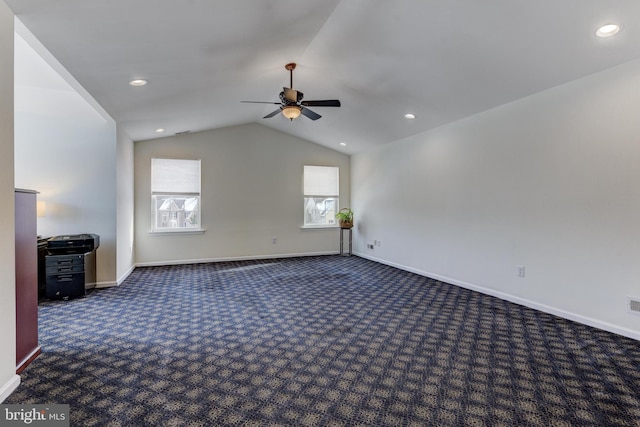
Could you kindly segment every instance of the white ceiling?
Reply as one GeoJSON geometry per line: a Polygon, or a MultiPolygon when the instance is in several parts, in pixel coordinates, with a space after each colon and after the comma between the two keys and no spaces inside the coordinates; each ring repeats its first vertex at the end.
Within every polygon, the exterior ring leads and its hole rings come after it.
{"type": "Polygon", "coordinates": [[[393,0],[332,0],[312,1],[290,0],[55,0],[4,0],[20,20],[135,141],[159,137],[155,128],[166,128],[164,135],[256,122],[350,154],[407,137],[640,57],[640,3],[636,0],[393,0]],[[261,119],[278,106],[239,103],[243,100],[276,101],[283,86],[289,86],[289,76],[283,65],[297,62],[293,87],[305,93],[305,99],[341,99],[342,108],[311,108],[324,117],[314,122],[303,116],[291,122],[281,116],[261,119]],[[595,36],[596,28],[611,21],[621,25],[620,34],[604,40],[595,36]],[[128,81],[135,78],[148,79],[147,87],[129,87],[128,81]],[[409,111],[418,117],[411,122],[402,116],[409,111]]]}

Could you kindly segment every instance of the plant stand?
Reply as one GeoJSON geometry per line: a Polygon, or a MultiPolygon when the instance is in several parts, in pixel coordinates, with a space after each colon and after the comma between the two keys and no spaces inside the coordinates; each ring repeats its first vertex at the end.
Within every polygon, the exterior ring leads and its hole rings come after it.
{"type": "Polygon", "coordinates": [[[340,255],[343,256],[351,256],[352,254],[352,228],[340,228],[340,255]],[[348,230],[348,253],[345,253],[344,248],[344,232],[348,230]]]}

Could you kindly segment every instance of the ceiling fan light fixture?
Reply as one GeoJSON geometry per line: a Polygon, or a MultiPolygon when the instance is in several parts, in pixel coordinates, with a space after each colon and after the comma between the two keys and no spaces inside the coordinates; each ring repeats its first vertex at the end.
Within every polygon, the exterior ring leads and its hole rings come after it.
{"type": "Polygon", "coordinates": [[[283,91],[279,93],[280,102],[258,101],[242,101],[240,102],[263,104],[274,104],[280,107],[263,117],[263,119],[271,118],[276,116],[281,112],[283,116],[292,121],[297,118],[302,114],[307,118],[314,121],[323,117],[307,107],[341,107],[340,101],[336,99],[322,100],[307,100],[303,101],[304,94],[297,90],[292,89],[293,85],[293,71],[296,67],[296,63],[288,63],[285,67],[290,73],[290,87],[283,87],[283,91]]]}
{"type": "Polygon", "coordinates": [[[294,105],[290,105],[282,108],[282,114],[288,119],[292,120],[300,116],[301,112],[301,107],[294,105]]]}

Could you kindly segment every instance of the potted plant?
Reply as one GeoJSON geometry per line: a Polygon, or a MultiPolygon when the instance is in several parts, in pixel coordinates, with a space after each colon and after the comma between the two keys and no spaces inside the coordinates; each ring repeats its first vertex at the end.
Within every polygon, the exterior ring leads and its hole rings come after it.
{"type": "Polygon", "coordinates": [[[339,221],[340,228],[344,228],[348,229],[353,227],[353,211],[349,208],[342,208],[335,216],[339,221]]]}

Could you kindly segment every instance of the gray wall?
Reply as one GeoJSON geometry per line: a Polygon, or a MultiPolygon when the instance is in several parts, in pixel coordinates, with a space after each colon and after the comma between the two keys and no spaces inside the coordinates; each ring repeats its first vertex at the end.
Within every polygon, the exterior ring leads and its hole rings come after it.
{"type": "Polygon", "coordinates": [[[101,240],[97,255],[97,279],[100,287],[116,284],[116,214],[117,210],[116,187],[116,124],[34,37],[21,25],[17,25],[16,32],[15,133],[15,186],[39,191],[38,199],[46,202],[46,216],[38,219],[38,234],[45,236],[82,233],[97,233],[101,240]]]}
{"type": "Polygon", "coordinates": [[[251,258],[312,254],[337,253],[339,240],[338,229],[302,229],[303,211],[302,178],[304,164],[335,166],[340,167],[340,205],[344,207],[350,204],[350,160],[349,156],[304,140],[284,134],[258,124],[251,124],[134,143],[135,161],[135,255],[137,265],[161,264],[177,262],[251,258]],[[207,232],[200,234],[178,235],[149,233],[151,220],[150,167],[152,157],[202,159],[202,223],[207,232]],[[277,238],[277,244],[272,243],[273,236],[277,238]]]}
{"type": "Polygon", "coordinates": [[[361,255],[609,330],[640,339],[640,316],[627,311],[626,296],[640,298],[640,226],[640,119],[640,62],[636,61],[538,94],[352,158],[352,188],[353,206],[358,215],[356,249],[361,255]],[[518,266],[525,265],[525,278],[517,277],[518,266]],[[372,251],[365,244],[379,241],[372,251]]]}
{"type": "Polygon", "coordinates": [[[16,364],[15,279],[15,235],[14,192],[13,138],[14,102],[13,90],[14,70],[13,59],[14,31],[13,14],[2,0],[0,0],[0,124],[0,189],[1,211],[0,232],[0,287],[1,296],[0,301],[0,357],[0,403],[18,386],[20,379],[15,373],[16,364]]]}

